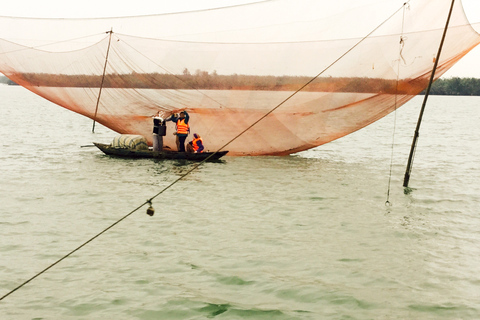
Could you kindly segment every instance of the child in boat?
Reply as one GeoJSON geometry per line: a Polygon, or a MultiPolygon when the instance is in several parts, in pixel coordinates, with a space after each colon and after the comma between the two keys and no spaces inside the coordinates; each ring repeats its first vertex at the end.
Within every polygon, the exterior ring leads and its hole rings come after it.
{"type": "Polygon", "coordinates": [[[196,133],[194,133],[194,139],[188,143],[187,148],[187,152],[196,153],[202,153],[204,150],[203,139],[196,133]]]}

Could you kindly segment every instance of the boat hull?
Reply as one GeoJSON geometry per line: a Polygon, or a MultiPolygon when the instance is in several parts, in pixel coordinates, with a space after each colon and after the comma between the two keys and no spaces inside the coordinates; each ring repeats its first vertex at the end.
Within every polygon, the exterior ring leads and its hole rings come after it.
{"type": "Polygon", "coordinates": [[[177,160],[202,161],[217,161],[228,153],[228,151],[211,152],[197,153],[179,152],[171,151],[162,151],[160,152],[148,150],[135,150],[124,148],[116,148],[111,146],[111,145],[99,143],[94,143],[94,145],[107,155],[119,157],[130,158],[148,158],[164,160],[177,160]]]}

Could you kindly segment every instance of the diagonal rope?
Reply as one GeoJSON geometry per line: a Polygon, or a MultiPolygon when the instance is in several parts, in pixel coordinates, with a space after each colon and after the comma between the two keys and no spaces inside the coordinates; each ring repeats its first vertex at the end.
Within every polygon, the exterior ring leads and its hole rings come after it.
{"type": "Polygon", "coordinates": [[[17,287],[1,297],[0,296],[0,301],[19,289],[36,278],[50,269],[73,254],[106,232],[124,220],[145,205],[144,203],[138,207],[102,231],[70,252],[35,275],[17,287]]]}
{"type": "Polygon", "coordinates": [[[354,49],[400,11],[404,7],[403,6],[397,10],[390,16],[349,49],[333,62],[284,100],[275,107],[229,141],[208,157],[194,166],[184,174],[174,181],[169,185],[150,198],[126,215],[118,220],[108,227],[69,253],[52,264],[12,290],[0,298],[1,301],[8,296],[36,278],[50,269],[100,236],[140,209],[146,204],[150,204],[152,200],[159,196],[183,179],[212,157],[234,141],[262,120],[281,106],[306,87],[331,67],[339,61],[354,49]]]}

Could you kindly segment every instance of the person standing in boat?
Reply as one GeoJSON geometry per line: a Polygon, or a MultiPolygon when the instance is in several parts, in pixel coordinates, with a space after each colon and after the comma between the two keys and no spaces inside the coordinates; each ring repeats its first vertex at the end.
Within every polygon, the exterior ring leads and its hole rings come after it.
{"type": "Polygon", "coordinates": [[[185,152],[185,141],[190,131],[189,124],[189,116],[187,112],[188,111],[181,111],[179,115],[175,114],[174,114],[165,120],[168,121],[172,121],[176,123],[176,132],[173,134],[177,136],[177,150],[180,152],[185,152]]]}
{"type": "Polygon", "coordinates": [[[163,149],[163,138],[166,134],[166,127],[165,122],[161,116],[160,115],[160,111],[158,111],[156,115],[153,116],[154,125],[153,132],[153,151],[162,151],[163,149]]]}
{"type": "Polygon", "coordinates": [[[196,133],[194,133],[194,139],[188,143],[187,148],[187,152],[196,153],[202,153],[204,150],[203,139],[196,133]]]}

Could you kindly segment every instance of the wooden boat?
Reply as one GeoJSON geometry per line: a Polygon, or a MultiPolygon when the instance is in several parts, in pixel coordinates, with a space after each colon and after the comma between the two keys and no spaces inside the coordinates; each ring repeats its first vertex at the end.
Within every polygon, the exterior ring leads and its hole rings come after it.
{"type": "Polygon", "coordinates": [[[142,158],[165,159],[178,160],[201,161],[208,159],[207,161],[218,161],[222,157],[228,153],[228,151],[211,152],[195,153],[181,152],[164,150],[159,152],[150,150],[152,149],[144,150],[136,150],[125,148],[117,148],[107,144],[98,143],[94,143],[94,145],[107,155],[114,156],[129,158],[142,158]]]}

